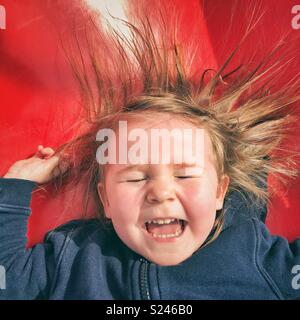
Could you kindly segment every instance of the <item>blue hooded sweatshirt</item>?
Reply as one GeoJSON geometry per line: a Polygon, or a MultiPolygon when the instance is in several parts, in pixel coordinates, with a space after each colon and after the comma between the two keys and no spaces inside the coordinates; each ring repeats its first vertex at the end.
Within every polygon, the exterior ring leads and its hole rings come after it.
{"type": "MultiPolygon", "coordinates": [[[[28,219],[30,215],[31,192],[36,185],[30,181],[18,179],[0,179],[0,299],[134,299],[179,300],[192,299],[300,299],[300,239],[290,244],[285,239],[271,235],[253,208],[248,208],[242,198],[235,194],[226,201],[227,210],[225,227],[216,240],[204,247],[197,250],[190,258],[175,266],[160,266],[147,260],[131,250],[119,239],[113,228],[104,227],[97,219],[72,221],[48,233],[45,237],[44,242],[26,250],[26,236],[28,219]]],[[[264,207],[263,217],[266,211],[264,207]]]]}

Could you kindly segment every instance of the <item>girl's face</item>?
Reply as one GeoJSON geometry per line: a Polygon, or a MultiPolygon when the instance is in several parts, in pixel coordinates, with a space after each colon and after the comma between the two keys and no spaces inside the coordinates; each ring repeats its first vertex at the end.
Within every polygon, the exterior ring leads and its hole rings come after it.
{"type": "MultiPolygon", "coordinates": [[[[99,195],[103,203],[106,216],[111,219],[115,230],[122,241],[130,248],[142,256],[159,265],[166,266],[176,265],[190,257],[204,242],[212,229],[216,216],[216,210],[222,209],[224,197],[228,186],[229,179],[226,175],[218,179],[215,166],[211,141],[206,131],[204,129],[203,167],[198,164],[175,163],[176,152],[181,152],[180,146],[176,146],[175,151],[171,146],[170,163],[146,164],[133,165],[129,164],[105,164],[105,184],[100,182],[98,186],[99,195]]],[[[168,115],[160,115],[158,120],[154,118],[131,117],[127,122],[128,130],[143,128],[150,135],[150,128],[165,129],[194,129],[198,128],[189,122],[177,119],[168,115]]],[[[133,143],[128,143],[129,150],[133,143]]]]}

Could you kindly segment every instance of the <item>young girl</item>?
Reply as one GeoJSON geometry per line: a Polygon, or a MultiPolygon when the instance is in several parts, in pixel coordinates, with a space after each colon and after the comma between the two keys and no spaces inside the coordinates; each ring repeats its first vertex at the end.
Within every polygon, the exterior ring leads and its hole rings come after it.
{"type": "Polygon", "coordinates": [[[82,55],[82,64],[73,65],[84,94],[85,104],[89,107],[87,132],[55,151],[41,145],[33,157],[15,163],[0,181],[0,264],[6,272],[6,286],[0,293],[0,299],[295,299],[300,297],[296,268],[300,263],[300,240],[290,245],[284,238],[271,236],[260,217],[265,209],[263,203],[268,196],[265,186],[266,175],[277,173],[286,178],[295,174],[290,160],[276,153],[292,119],[290,105],[297,100],[294,86],[289,85],[274,93],[262,89],[266,82],[274,79],[277,70],[267,66],[268,58],[258,67],[246,73],[233,72],[226,76],[222,73],[231,59],[227,60],[222,68],[207,80],[207,70],[200,79],[189,74],[190,61],[186,60],[175,41],[169,43],[155,32],[149,19],[133,25],[126,23],[131,33],[130,39],[115,29],[105,50],[97,51],[96,44],[87,37],[88,55],[82,55]],[[44,184],[60,176],[68,180],[89,178],[88,194],[94,193],[101,219],[72,221],[48,233],[43,243],[26,250],[26,230],[32,189],[38,184],[44,184]],[[183,140],[171,138],[167,147],[153,138],[155,132],[180,133],[183,140]],[[245,205],[247,199],[256,202],[255,207],[245,205]],[[75,158],[65,161],[66,154],[73,154],[75,158]],[[129,139],[124,139],[124,125],[129,139]],[[223,210],[225,198],[227,209],[223,210]]]}

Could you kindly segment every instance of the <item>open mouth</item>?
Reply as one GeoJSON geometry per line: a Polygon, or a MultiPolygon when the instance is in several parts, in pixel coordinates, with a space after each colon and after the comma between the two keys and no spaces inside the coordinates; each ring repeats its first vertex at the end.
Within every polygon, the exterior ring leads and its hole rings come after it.
{"type": "Polygon", "coordinates": [[[176,238],[181,236],[184,231],[187,224],[187,221],[186,221],[182,219],[171,218],[167,219],[160,219],[150,220],[145,223],[146,229],[149,234],[153,237],[156,238],[160,238],[164,239],[169,238],[176,238]]]}

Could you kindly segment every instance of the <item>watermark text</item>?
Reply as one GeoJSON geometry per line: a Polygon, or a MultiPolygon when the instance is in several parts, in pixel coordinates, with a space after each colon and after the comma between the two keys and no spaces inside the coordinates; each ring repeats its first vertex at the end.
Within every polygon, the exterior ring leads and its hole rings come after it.
{"type": "Polygon", "coordinates": [[[98,130],[96,138],[100,143],[96,153],[96,158],[99,164],[128,164],[132,165],[143,164],[168,164],[172,163],[177,164],[185,163],[190,164],[195,164],[201,167],[204,165],[204,129],[198,128],[172,128],[172,130],[164,128],[152,128],[147,130],[143,128],[134,128],[128,131],[127,121],[119,121],[119,125],[117,131],[107,128],[98,130]]]}
{"type": "Polygon", "coordinates": [[[292,20],[291,21],[291,25],[294,30],[296,30],[300,29],[300,4],[298,5],[294,5],[292,8],[291,12],[293,16],[292,20]]]}
{"type": "Polygon", "coordinates": [[[2,5],[0,5],[0,29],[4,30],[5,28],[6,30],[6,10],[4,6],[2,5]]]}
{"type": "Polygon", "coordinates": [[[6,288],[6,271],[4,266],[0,265],[0,290],[5,290],[6,288]]]}
{"type": "Polygon", "coordinates": [[[295,275],[292,280],[292,288],[296,290],[300,289],[300,265],[294,265],[291,272],[293,273],[291,274],[295,274],[295,275]]]}

